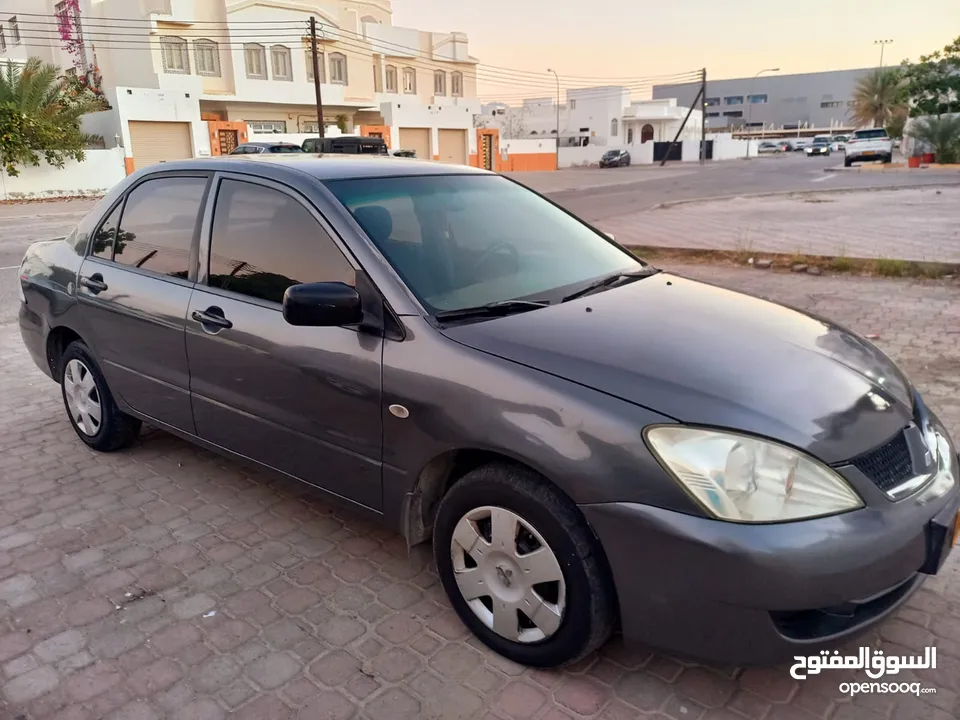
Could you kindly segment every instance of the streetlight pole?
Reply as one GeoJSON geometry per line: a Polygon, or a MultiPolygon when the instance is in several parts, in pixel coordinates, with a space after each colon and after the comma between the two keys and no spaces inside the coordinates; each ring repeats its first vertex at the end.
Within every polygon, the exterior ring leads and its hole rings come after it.
{"type": "Polygon", "coordinates": [[[751,121],[752,113],[752,106],[751,97],[753,96],[755,81],[762,74],[768,72],[779,72],[779,68],[771,68],[761,70],[754,75],[751,81],[750,92],[746,99],[747,103],[747,118],[746,122],[747,136],[747,151],[746,156],[749,160],[750,134],[752,131],[751,121]]]}
{"type": "Polygon", "coordinates": [[[556,169],[559,170],[559,151],[560,129],[560,86],[558,74],[553,69],[548,69],[547,71],[554,74],[556,79],[557,89],[556,112],[556,169]]]}
{"type": "Polygon", "coordinates": [[[875,40],[873,45],[880,45],[880,68],[884,67],[883,66],[883,61],[884,49],[885,45],[894,43],[892,39],[884,39],[882,40],[875,40]]]}

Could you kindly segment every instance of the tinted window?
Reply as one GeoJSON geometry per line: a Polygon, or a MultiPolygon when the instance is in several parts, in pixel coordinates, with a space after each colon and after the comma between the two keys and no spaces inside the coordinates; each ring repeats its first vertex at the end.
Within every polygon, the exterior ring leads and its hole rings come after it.
{"type": "Polygon", "coordinates": [[[94,256],[110,260],[113,256],[113,247],[116,236],[118,222],[122,206],[122,202],[117,205],[104,221],[94,236],[91,252],[94,256]]]}
{"type": "Polygon", "coordinates": [[[192,244],[207,182],[206,178],[180,177],[150,180],[141,184],[129,194],[124,208],[119,231],[115,243],[114,260],[119,263],[175,277],[187,278],[192,244]]]}
{"type": "Polygon", "coordinates": [[[530,191],[500,176],[448,176],[381,178],[331,181],[326,184],[345,206],[429,311],[463,308],[507,299],[532,298],[563,294],[564,289],[620,270],[644,267],[636,259],[575,218],[530,191]]]}
{"type": "Polygon", "coordinates": [[[288,145],[282,145],[278,146],[273,146],[269,149],[271,153],[301,153],[302,149],[298,146],[288,145]]]}
{"type": "Polygon", "coordinates": [[[882,138],[884,139],[888,137],[886,130],[882,128],[875,128],[877,129],[872,129],[856,131],[853,135],[858,139],[875,139],[882,138]]]}
{"type": "Polygon", "coordinates": [[[280,304],[287,286],[308,282],[337,281],[353,285],[355,281],[355,272],[333,241],[305,208],[291,196],[273,189],[240,181],[226,180],[221,183],[215,210],[211,243],[209,285],[280,304]]]}

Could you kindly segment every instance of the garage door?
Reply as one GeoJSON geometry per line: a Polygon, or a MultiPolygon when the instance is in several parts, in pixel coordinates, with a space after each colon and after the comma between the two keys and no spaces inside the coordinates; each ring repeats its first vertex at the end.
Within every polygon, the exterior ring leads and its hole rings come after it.
{"type": "Polygon", "coordinates": [[[427,128],[400,128],[400,149],[415,151],[418,159],[432,159],[432,155],[430,149],[430,130],[427,128]]]}
{"type": "Polygon", "coordinates": [[[439,129],[439,155],[442,162],[457,164],[466,164],[468,159],[467,156],[467,139],[466,130],[439,129]]]}
{"type": "Polygon", "coordinates": [[[156,163],[193,157],[190,127],[190,123],[174,122],[157,122],[131,121],[129,125],[134,163],[136,170],[156,163]]]}

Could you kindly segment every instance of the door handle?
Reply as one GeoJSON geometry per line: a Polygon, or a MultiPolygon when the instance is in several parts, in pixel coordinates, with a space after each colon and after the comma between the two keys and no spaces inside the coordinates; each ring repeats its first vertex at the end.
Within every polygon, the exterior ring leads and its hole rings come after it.
{"type": "Polygon", "coordinates": [[[80,284],[90,290],[92,294],[97,294],[108,289],[108,285],[103,280],[101,273],[96,273],[88,277],[82,277],[80,280],[80,284]]]}
{"type": "Polygon", "coordinates": [[[220,308],[212,307],[204,311],[192,311],[192,319],[203,325],[209,326],[213,326],[224,329],[229,329],[233,327],[233,323],[224,317],[220,308]]]}

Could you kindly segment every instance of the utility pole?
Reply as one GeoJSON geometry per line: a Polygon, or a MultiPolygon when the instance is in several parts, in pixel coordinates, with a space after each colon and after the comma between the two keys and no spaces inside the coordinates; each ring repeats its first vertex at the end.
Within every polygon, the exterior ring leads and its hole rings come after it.
{"type": "Polygon", "coordinates": [[[321,80],[318,51],[317,25],[315,17],[310,17],[310,30],[312,54],[312,61],[318,119],[319,138],[325,138],[324,127],[323,108],[321,86],[321,80]]]}
{"type": "Polygon", "coordinates": [[[700,164],[704,165],[706,161],[706,125],[707,121],[706,116],[706,94],[707,90],[706,81],[707,73],[706,68],[702,68],[702,81],[700,94],[701,100],[700,106],[701,114],[701,132],[700,155],[700,164]]]}
{"type": "MultiPolygon", "coordinates": [[[[705,101],[705,82],[700,88],[695,99],[691,105],[675,136],[668,147],[666,152],[660,164],[661,167],[664,166],[669,158],[694,110],[698,107],[703,108],[705,101]]],[[[703,136],[703,130],[701,130],[701,139],[703,136]]]]}
{"type": "Polygon", "coordinates": [[[554,74],[556,79],[557,87],[556,114],[556,169],[559,170],[559,161],[560,125],[560,86],[558,74],[552,69],[548,69],[548,71],[554,74]]]}

